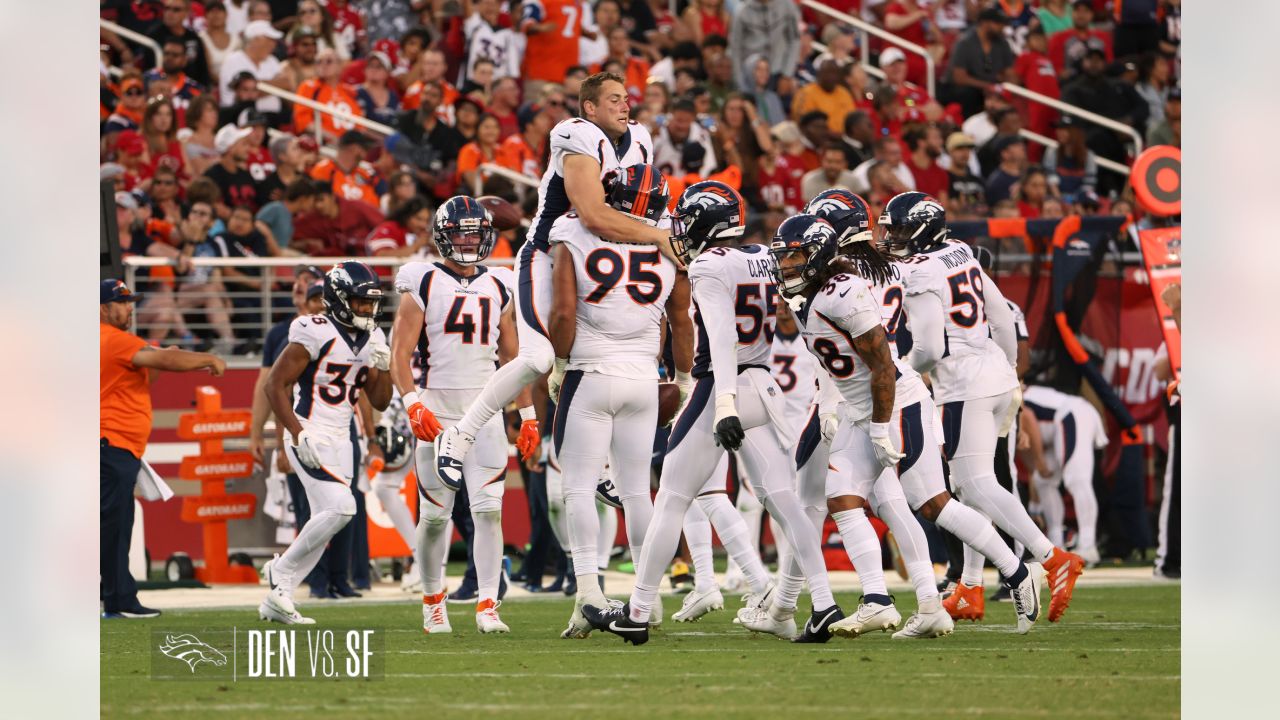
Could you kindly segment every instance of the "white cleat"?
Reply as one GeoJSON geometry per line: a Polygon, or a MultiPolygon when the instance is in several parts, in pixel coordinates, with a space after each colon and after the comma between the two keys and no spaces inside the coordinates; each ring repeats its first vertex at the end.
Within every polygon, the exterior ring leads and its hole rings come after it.
{"type": "Polygon", "coordinates": [[[739,610],[737,619],[742,626],[753,632],[770,634],[789,641],[796,637],[798,633],[794,617],[795,609],[779,613],[782,617],[776,617],[771,609],[755,607],[756,608],[744,608],[739,610]]]}
{"type": "Polygon", "coordinates": [[[740,622],[743,610],[752,609],[767,609],[771,602],[776,585],[771,581],[761,593],[753,593],[749,592],[741,596],[744,607],[738,611],[737,616],[734,621],[736,623],[740,622]]]}
{"type": "Polygon", "coordinates": [[[260,604],[259,609],[259,616],[261,620],[286,624],[308,625],[315,624],[315,620],[301,615],[293,604],[291,599],[281,587],[270,592],[260,604]]]}
{"type": "Polygon", "coordinates": [[[423,609],[423,634],[448,634],[453,631],[448,617],[446,595],[442,592],[437,595],[438,602],[428,602],[424,596],[423,609]]]}
{"type": "Polygon", "coordinates": [[[455,426],[451,426],[440,433],[434,441],[434,445],[436,456],[436,473],[443,484],[450,490],[457,491],[463,486],[463,461],[475,442],[474,438],[463,433],[455,426]]]}
{"type": "Polygon", "coordinates": [[[477,605],[476,620],[477,629],[481,634],[496,633],[509,633],[510,629],[499,617],[497,609],[502,602],[491,600],[485,600],[477,605]]]}
{"type": "Polygon", "coordinates": [[[422,583],[416,562],[402,577],[400,587],[403,592],[417,594],[422,592],[422,583]]]}
{"type": "Polygon", "coordinates": [[[559,636],[563,639],[583,639],[588,637],[593,629],[581,611],[583,604],[581,600],[575,600],[574,608],[567,627],[559,636]]]}
{"type": "Polygon", "coordinates": [[[892,630],[902,623],[902,617],[893,604],[885,605],[865,603],[861,603],[854,614],[830,625],[830,632],[835,636],[856,638],[860,635],[870,632],[892,630]]]}
{"type": "Polygon", "coordinates": [[[1011,595],[1014,603],[1017,616],[1017,630],[1019,634],[1025,634],[1029,632],[1041,615],[1041,591],[1045,572],[1041,563],[1025,563],[1028,571],[1027,577],[1015,588],[1011,588],[1011,595]]]}
{"type": "Polygon", "coordinates": [[[694,622],[710,612],[724,609],[724,599],[720,590],[716,588],[708,592],[700,592],[696,590],[685,597],[681,609],[672,614],[672,620],[679,622],[694,622]]]}
{"type": "Polygon", "coordinates": [[[729,594],[741,593],[745,591],[749,591],[749,586],[747,581],[741,570],[735,566],[726,574],[720,589],[729,594]]]}
{"type": "Polygon", "coordinates": [[[1077,554],[1085,561],[1085,568],[1092,568],[1098,565],[1101,561],[1100,554],[1096,546],[1079,551],[1077,554]]]}
{"type": "Polygon", "coordinates": [[[915,613],[907,621],[904,628],[891,636],[895,639],[924,639],[941,637],[951,634],[954,630],[954,622],[945,609],[940,608],[932,613],[915,613]]]}
{"type": "MultiPolygon", "coordinates": [[[[663,622],[663,604],[661,595],[656,595],[651,609],[649,627],[650,630],[658,630],[663,622]]],[[[624,604],[616,600],[608,600],[611,605],[615,604],[619,605],[624,604]]]]}

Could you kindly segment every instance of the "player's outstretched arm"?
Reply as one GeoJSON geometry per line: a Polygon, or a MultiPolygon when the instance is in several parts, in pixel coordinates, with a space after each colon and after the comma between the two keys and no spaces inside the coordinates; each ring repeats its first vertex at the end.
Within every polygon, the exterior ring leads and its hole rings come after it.
{"type": "Polygon", "coordinates": [[[267,419],[272,416],[265,391],[269,368],[260,368],[259,374],[255,381],[251,403],[251,419],[249,449],[256,463],[261,464],[265,463],[265,443],[263,433],[267,419]]]}
{"type": "Polygon", "coordinates": [[[423,328],[424,312],[407,293],[401,293],[400,299],[393,324],[391,342],[391,357],[389,377],[391,382],[402,397],[416,390],[412,374],[412,360],[417,341],[423,328]]]}
{"type": "Polygon", "coordinates": [[[860,360],[871,369],[871,383],[873,406],[871,419],[873,423],[886,423],[891,419],[896,389],[895,368],[883,327],[879,325],[853,339],[853,347],[860,360]]]}
{"type": "Polygon", "coordinates": [[[553,258],[553,299],[549,322],[550,338],[557,361],[568,358],[576,336],[576,314],[577,290],[575,270],[572,254],[568,247],[562,243],[557,243],[552,250],[553,258]]]}
{"type": "Polygon", "coordinates": [[[935,294],[927,292],[916,294],[908,294],[904,300],[912,339],[912,348],[906,359],[917,372],[924,373],[931,371],[943,354],[945,333],[943,309],[941,299],[935,294]]]}
{"type": "Polygon", "coordinates": [[[273,365],[268,375],[266,393],[273,413],[296,443],[303,429],[293,410],[291,399],[291,389],[310,361],[310,355],[302,345],[295,343],[289,343],[273,365]]]}
{"type": "Polygon", "coordinates": [[[678,382],[691,372],[694,354],[694,333],[693,324],[689,311],[691,296],[690,284],[687,276],[680,272],[676,277],[672,291],[668,298],[665,309],[672,343],[673,356],[678,382]]]}
{"type": "Polygon", "coordinates": [[[607,241],[649,244],[659,246],[667,256],[679,263],[670,250],[669,231],[644,224],[609,206],[605,200],[604,187],[600,180],[600,165],[596,158],[579,154],[569,154],[564,157],[564,171],[565,189],[571,204],[589,231],[607,241]]]}
{"type": "Polygon", "coordinates": [[[392,397],[392,381],[390,371],[371,366],[368,370],[368,377],[363,393],[373,408],[381,412],[386,410],[392,397]]]}
{"type": "Polygon", "coordinates": [[[206,369],[215,377],[221,376],[226,368],[226,363],[221,358],[209,353],[182,350],[175,348],[156,349],[147,347],[138,350],[130,361],[134,366],[154,370],[174,372],[185,372],[206,369]]]}

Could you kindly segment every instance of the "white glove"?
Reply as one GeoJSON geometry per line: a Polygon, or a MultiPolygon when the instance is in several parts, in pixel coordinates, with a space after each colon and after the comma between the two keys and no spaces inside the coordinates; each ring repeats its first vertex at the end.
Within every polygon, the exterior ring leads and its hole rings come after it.
{"type": "Polygon", "coordinates": [[[825,413],[819,415],[820,429],[822,439],[825,444],[830,445],[833,441],[839,428],[839,419],[837,414],[833,413],[825,413]]]}
{"type": "Polygon", "coordinates": [[[1022,394],[1021,387],[1014,387],[1012,400],[1009,405],[1005,416],[1002,420],[998,432],[998,437],[1007,437],[1013,426],[1022,406],[1022,394]]]}
{"type": "Polygon", "coordinates": [[[892,467],[905,456],[894,448],[889,431],[889,423],[883,423],[871,422],[869,432],[875,454],[877,459],[883,467],[892,467]]]}
{"type": "Polygon", "coordinates": [[[557,404],[566,371],[567,362],[567,358],[561,358],[557,357],[548,378],[548,391],[550,399],[557,404]]]}
{"type": "Polygon", "coordinates": [[[305,465],[312,468],[320,468],[322,464],[320,460],[319,451],[321,446],[327,446],[327,442],[323,440],[318,440],[311,436],[305,429],[293,438],[293,448],[300,461],[305,465]]]}
{"type": "Polygon", "coordinates": [[[694,385],[694,381],[691,374],[692,373],[676,371],[674,381],[679,391],[679,406],[682,410],[694,385]]]}
{"type": "Polygon", "coordinates": [[[385,372],[389,370],[391,354],[389,346],[383,343],[378,343],[371,346],[370,361],[371,365],[380,371],[385,372]]]}

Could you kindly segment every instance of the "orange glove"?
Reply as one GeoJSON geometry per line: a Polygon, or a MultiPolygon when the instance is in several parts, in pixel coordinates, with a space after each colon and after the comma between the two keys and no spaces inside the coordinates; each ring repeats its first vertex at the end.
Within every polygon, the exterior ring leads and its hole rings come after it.
{"type": "Polygon", "coordinates": [[[539,425],[536,419],[529,419],[522,422],[518,437],[516,443],[517,448],[521,454],[522,459],[526,461],[530,460],[540,448],[541,440],[539,425]]]}
{"type": "Polygon", "coordinates": [[[371,480],[379,474],[385,466],[383,458],[375,456],[369,460],[366,470],[368,478],[371,480]]]}
{"type": "Polygon", "coordinates": [[[432,412],[419,401],[415,392],[404,397],[410,422],[411,430],[418,439],[429,442],[433,441],[443,428],[432,412]]]}

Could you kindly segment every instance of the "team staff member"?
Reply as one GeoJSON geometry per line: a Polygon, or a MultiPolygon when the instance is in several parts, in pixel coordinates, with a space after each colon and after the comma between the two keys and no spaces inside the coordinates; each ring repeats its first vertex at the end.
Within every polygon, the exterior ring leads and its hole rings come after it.
{"type": "Polygon", "coordinates": [[[157,378],[159,371],[183,372],[206,369],[214,376],[221,376],[226,368],[225,361],[211,354],[172,349],[158,350],[127,330],[132,319],[135,302],[140,299],[121,280],[107,279],[100,283],[100,591],[105,618],[157,617],[160,611],[143,607],[138,600],[135,582],[127,568],[134,515],[133,491],[152,424],[149,384],[157,378]]]}

